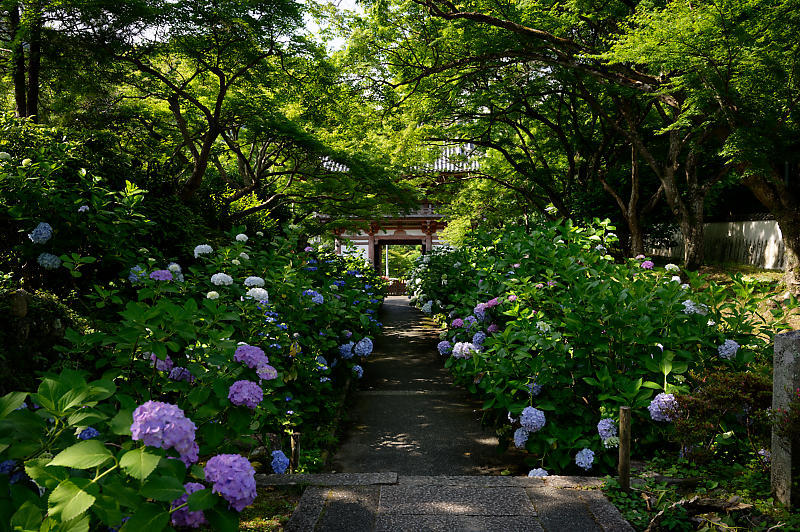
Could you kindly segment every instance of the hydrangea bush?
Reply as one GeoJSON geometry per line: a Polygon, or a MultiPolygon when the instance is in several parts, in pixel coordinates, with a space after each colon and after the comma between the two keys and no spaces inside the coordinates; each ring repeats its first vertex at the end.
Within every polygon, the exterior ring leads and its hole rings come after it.
{"type": "MultiPolygon", "coordinates": [[[[214,530],[238,530],[238,513],[255,499],[254,470],[288,472],[294,467],[283,452],[293,432],[314,433],[319,424],[324,424],[342,387],[365,371],[359,363],[372,352],[372,340],[381,331],[376,312],[383,298],[382,281],[361,262],[300,245],[298,235],[270,241],[235,230],[227,244],[198,242],[170,262],[134,257],[120,275],[121,288],[111,292],[100,288],[89,302],[105,309],[118,309],[118,315],[87,335],[67,330],[69,346],[59,349],[66,366],[90,359],[94,366],[45,374],[36,393],[14,392],[0,398],[0,522],[28,528],[160,530],[168,526],[207,526],[214,530]],[[273,465],[249,460],[247,451],[265,447],[272,452],[273,465]],[[268,292],[270,297],[253,297],[252,289],[268,292]]],[[[52,225],[53,237],[44,246],[59,236],[59,226],[52,225]]],[[[35,238],[42,240],[47,228],[40,228],[35,238]]]]}
{"type": "Polygon", "coordinates": [[[731,371],[769,362],[772,336],[781,330],[786,307],[771,310],[776,321],[768,324],[757,312],[761,298],[738,276],[725,288],[671,264],[662,269],[645,257],[616,262],[606,251],[618,247],[608,222],[597,222],[585,227],[564,223],[543,223],[529,232],[513,226],[493,233],[475,232],[460,249],[440,248],[418,260],[409,285],[415,305],[429,308],[444,328],[438,350],[459,382],[484,400],[484,409],[493,412],[501,434],[529,452],[528,464],[559,474],[603,473],[612,471],[616,461],[618,406],[632,406],[636,433],[634,453],[663,445],[665,434],[673,430],[675,397],[692,390],[690,372],[716,368],[731,371]],[[675,282],[678,272],[686,282],[675,282]]]}

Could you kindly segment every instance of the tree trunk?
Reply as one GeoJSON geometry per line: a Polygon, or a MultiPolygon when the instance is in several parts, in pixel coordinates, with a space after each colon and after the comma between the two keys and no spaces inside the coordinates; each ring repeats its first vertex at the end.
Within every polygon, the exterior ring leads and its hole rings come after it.
{"type": "Polygon", "coordinates": [[[185,201],[189,200],[200,187],[203,179],[208,167],[212,147],[219,134],[218,128],[214,126],[210,126],[203,138],[203,143],[201,148],[194,159],[194,164],[192,173],[181,191],[180,195],[181,199],[185,201]]]}
{"type": "Polygon", "coordinates": [[[777,220],[782,233],[783,240],[785,248],[785,264],[784,279],[788,290],[797,296],[800,296],[800,213],[795,211],[792,215],[786,216],[777,220]]]}
{"type": "Polygon", "coordinates": [[[26,77],[25,54],[20,33],[20,18],[19,5],[17,3],[9,9],[9,21],[10,39],[12,43],[11,69],[13,73],[13,78],[15,98],[15,112],[16,116],[21,117],[27,116],[26,93],[26,77]]]}
{"type": "Polygon", "coordinates": [[[42,16],[40,2],[33,2],[31,8],[34,13],[31,21],[30,36],[30,47],[28,63],[28,75],[26,116],[31,117],[34,122],[39,122],[39,97],[40,89],[39,84],[41,61],[41,54],[42,16]]]}
{"type": "Polygon", "coordinates": [[[630,232],[630,256],[644,255],[644,251],[643,234],[638,216],[635,212],[633,216],[627,220],[629,232],[630,232]]]}

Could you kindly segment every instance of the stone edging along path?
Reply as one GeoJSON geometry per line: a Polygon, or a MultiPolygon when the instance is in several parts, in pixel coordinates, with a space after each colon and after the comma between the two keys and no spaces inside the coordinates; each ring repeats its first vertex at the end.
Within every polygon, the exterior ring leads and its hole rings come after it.
{"type": "Polygon", "coordinates": [[[502,476],[434,476],[402,475],[392,472],[377,473],[351,473],[308,475],[256,475],[258,486],[308,485],[285,530],[290,531],[401,531],[416,530],[447,531],[465,530],[484,531],[615,531],[626,532],[634,530],[597,488],[603,483],[599,478],[553,476],[545,478],[502,476]]]}

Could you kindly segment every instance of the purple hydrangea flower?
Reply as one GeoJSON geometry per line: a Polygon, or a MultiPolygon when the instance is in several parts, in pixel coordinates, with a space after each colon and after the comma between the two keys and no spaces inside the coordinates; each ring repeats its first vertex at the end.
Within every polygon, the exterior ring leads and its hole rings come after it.
{"type": "Polygon", "coordinates": [[[40,222],[37,226],[28,236],[31,241],[36,244],[44,244],[52,238],[53,234],[53,230],[50,224],[44,222],[40,222]]]}
{"type": "Polygon", "coordinates": [[[168,270],[155,270],[149,274],[150,279],[161,281],[172,281],[173,277],[172,273],[168,270]]]}
{"type": "Polygon", "coordinates": [[[306,246],[304,249],[305,252],[309,252],[313,250],[314,249],[310,246],[306,246]]]}
{"type": "Polygon", "coordinates": [[[235,454],[221,454],[210,458],[204,469],[205,480],[212,483],[212,492],[217,493],[229,503],[231,507],[240,512],[246,507],[253,503],[257,495],[255,479],[254,480],[255,471],[249,461],[241,455],[235,454]]]}
{"type": "Polygon", "coordinates": [[[476,317],[471,315],[467,316],[464,320],[467,330],[471,329],[474,325],[476,325],[478,321],[476,317]]]}
{"type": "Polygon", "coordinates": [[[645,260],[647,261],[643,261],[640,265],[641,268],[649,270],[652,270],[654,266],[653,262],[649,260],[645,260]]]}
{"type": "Polygon", "coordinates": [[[718,351],[719,357],[725,359],[729,360],[735,357],[737,353],[740,346],[737,342],[733,340],[727,339],[722,345],[718,346],[718,351]]]}
{"type": "Polygon", "coordinates": [[[512,294],[508,296],[508,300],[509,302],[513,302],[517,300],[517,296],[512,294]]]}
{"type": "Polygon", "coordinates": [[[669,422],[673,420],[673,417],[677,408],[677,402],[673,394],[659,393],[651,402],[648,408],[652,419],[656,421],[662,421],[669,422]]]}
{"type": "Polygon", "coordinates": [[[514,433],[513,437],[516,448],[524,448],[527,442],[530,433],[527,429],[523,428],[518,428],[514,433]]]}
{"type": "Polygon", "coordinates": [[[98,431],[92,427],[88,427],[82,431],[78,435],[78,439],[82,440],[86,440],[94,438],[100,435],[99,431],[98,431]]]}
{"type": "Polygon", "coordinates": [[[459,318],[455,318],[451,323],[451,327],[454,328],[459,328],[464,326],[464,321],[459,318]]]}
{"type": "Polygon", "coordinates": [[[497,332],[499,331],[499,327],[496,323],[492,323],[487,329],[487,332],[492,334],[497,332]]]}
{"type": "Polygon", "coordinates": [[[273,458],[271,464],[273,471],[277,474],[284,474],[288,468],[290,464],[290,460],[286,456],[281,450],[276,450],[271,453],[273,458]]]}
{"type": "Polygon", "coordinates": [[[357,375],[357,378],[361,379],[363,376],[363,369],[360,365],[356,365],[352,367],[353,372],[357,375]]]}
{"type": "Polygon", "coordinates": [[[488,308],[492,308],[499,305],[500,304],[499,299],[496,297],[491,299],[485,303],[487,309],[488,308]]]}
{"type": "Polygon", "coordinates": [[[355,344],[352,341],[345,344],[339,346],[339,351],[341,358],[346,359],[350,359],[353,355],[353,348],[355,344]]]}
{"type": "Polygon", "coordinates": [[[458,342],[453,346],[452,353],[453,358],[460,358],[467,359],[471,357],[472,352],[477,351],[477,349],[472,343],[464,342],[458,342]]]}
{"type": "Polygon", "coordinates": [[[438,343],[437,348],[440,355],[447,355],[451,353],[452,351],[452,346],[450,342],[445,340],[438,343]]]}
{"type": "Polygon", "coordinates": [[[261,380],[272,380],[277,379],[278,375],[277,369],[272,366],[268,364],[263,364],[256,369],[257,374],[261,380]]]}
{"type": "Polygon", "coordinates": [[[150,354],[151,367],[155,366],[158,371],[163,371],[168,372],[173,369],[174,364],[171,358],[167,355],[165,359],[161,359],[154,353],[150,354]]]}
{"type": "MultiPolygon", "coordinates": [[[[203,525],[208,524],[202,510],[198,511],[190,511],[188,507],[184,507],[174,511],[171,515],[171,521],[172,525],[180,527],[200,528],[203,525]]],[[[180,507],[186,503],[190,494],[205,489],[205,485],[195,482],[191,482],[184,484],[186,491],[184,495],[172,502],[171,507],[172,509],[180,507]]]]}
{"type": "Polygon", "coordinates": [[[479,303],[478,305],[474,307],[473,312],[473,313],[479,320],[483,321],[485,318],[485,314],[487,307],[485,303],[479,303]]]}
{"type": "Polygon", "coordinates": [[[594,461],[594,453],[591,449],[585,448],[576,454],[575,463],[580,467],[588,471],[591,468],[594,461]]]}
{"type": "Polygon", "coordinates": [[[243,405],[254,410],[263,400],[263,390],[259,384],[252,381],[244,380],[240,380],[235,382],[230,386],[228,398],[235,406],[243,405]]]}
{"type": "Polygon", "coordinates": [[[530,432],[535,432],[541,429],[545,425],[546,421],[545,414],[540,410],[530,406],[528,406],[521,412],[520,421],[521,425],[530,432]]]}
{"type": "Polygon", "coordinates": [[[368,337],[364,337],[356,343],[354,349],[354,353],[359,356],[365,357],[372,353],[373,349],[373,344],[372,340],[368,337]]]}
{"type": "Polygon", "coordinates": [[[174,448],[180,455],[181,459],[187,466],[197,461],[198,457],[198,446],[195,440],[195,424],[185,416],[183,411],[175,405],[154,401],[149,401],[136,408],[133,414],[133,423],[131,427],[131,435],[133,440],[141,440],[146,445],[165,449],[174,448]]]}
{"type": "Polygon", "coordinates": [[[256,346],[252,346],[247,344],[243,344],[238,346],[234,354],[234,360],[243,363],[249,367],[254,369],[269,362],[268,358],[262,349],[256,346]]]}
{"type": "Polygon", "coordinates": [[[612,418],[603,418],[597,425],[598,433],[603,440],[613,437],[617,436],[617,428],[615,422],[612,418]]]}
{"type": "Polygon", "coordinates": [[[169,374],[169,378],[176,381],[185,381],[191,383],[195,381],[195,377],[187,368],[176,366],[171,370],[169,374]]]}

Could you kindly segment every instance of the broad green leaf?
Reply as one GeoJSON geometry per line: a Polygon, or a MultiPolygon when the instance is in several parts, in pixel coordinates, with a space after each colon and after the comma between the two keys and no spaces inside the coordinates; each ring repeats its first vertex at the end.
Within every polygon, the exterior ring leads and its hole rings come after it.
{"type": "Polygon", "coordinates": [[[104,379],[96,380],[89,383],[89,394],[92,401],[100,401],[111,397],[115,393],[117,388],[113,381],[104,379]]]}
{"type": "Polygon", "coordinates": [[[162,457],[148,452],[143,447],[129,451],[122,456],[120,460],[120,465],[127,474],[137,479],[142,480],[146,479],[153,471],[162,457]]]}
{"type": "Polygon", "coordinates": [[[207,488],[191,493],[188,497],[187,501],[189,510],[194,511],[206,510],[214,506],[220,497],[213,493],[211,489],[207,488]]]}
{"type": "Polygon", "coordinates": [[[88,510],[94,502],[99,491],[98,486],[87,479],[81,478],[73,478],[62,481],[53,491],[50,496],[48,501],[49,509],[49,514],[54,516],[60,514],[62,521],[68,521],[73,519],[88,510]]]}
{"type": "Polygon", "coordinates": [[[152,476],[142,487],[140,492],[144,497],[158,501],[171,502],[180,497],[185,493],[185,489],[182,483],[176,478],[168,476],[152,476]]]}
{"type": "Polygon", "coordinates": [[[145,503],[137,508],[135,514],[121,527],[120,532],[158,532],[162,530],[167,526],[170,516],[169,512],[164,510],[161,506],[150,503],[145,503]]]}
{"type": "Polygon", "coordinates": [[[76,518],[67,522],[61,523],[58,528],[58,532],[88,532],[90,528],[90,516],[85,514],[84,516],[76,518]]]}
{"type": "Polygon", "coordinates": [[[48,465],[53,466],[64,466],[79,469],[87,469],[99,466],[113,458],[112,454],[105,446],[102,442],[93,439],[80,442],[67,448],[58,454],[48,465]]]}
{"type": "Polygon", "coordinates": [[[66,468],[56,466],[52,467],[47,467],[51,460],[44,458],[28,460],[25,464],[25,471],[36,483],[48,489],[53,489],[60,483],[70,477],[66,468]]]}
{"type": "Polygon", "coordinates": [[[28,394],[27,392],[11,392],[0,398],[0,419],[4,418],[23,404],[28,394]]]}
{"type": "Polygon", "coordinates": [[[26,532],[33,531],[38,531],[43,519],[43,514],[41,509],[30,501],[27,501],[15,512],[11,519],[11,525],[13,530],[26,532]]]}
{"type": "Polygon", "coordinates": [[[207,510],[203,513],[215,532],[237,532],[239,529],[239,514],[225,508],[218,507],[207,510]]]}
{"type": "Polygon", "coordinates": [[[119,435],[131,435],[130,428],[133,422],[132,416],[133,410],[127,409],[122,409],[111,419],[110,425],[112,433],[119,435]]]}

